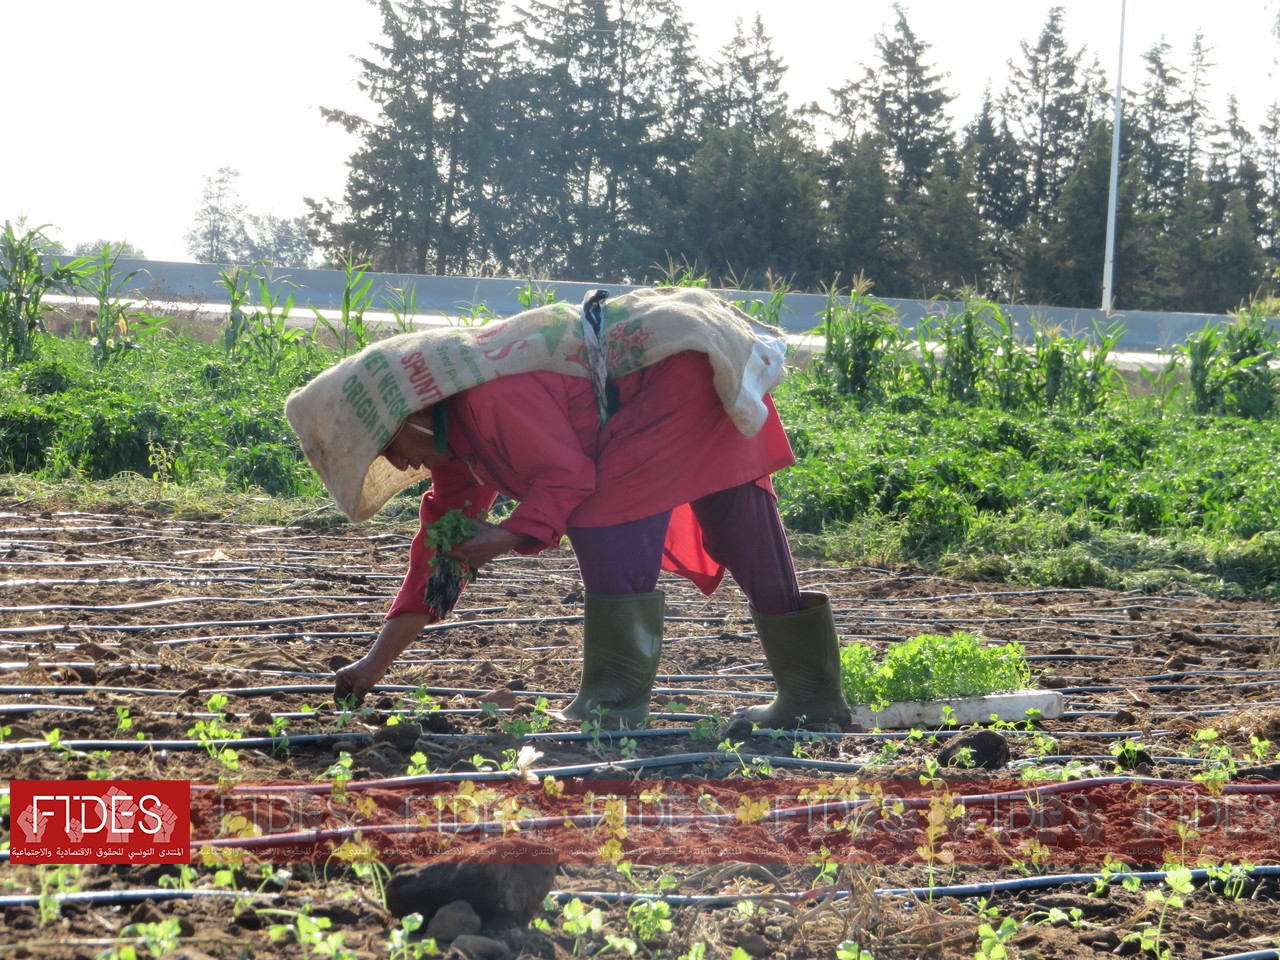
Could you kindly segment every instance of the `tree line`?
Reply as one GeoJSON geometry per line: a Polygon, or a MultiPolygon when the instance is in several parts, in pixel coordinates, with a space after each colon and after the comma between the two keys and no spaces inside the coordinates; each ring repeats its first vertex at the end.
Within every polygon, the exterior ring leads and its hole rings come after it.
{"type": "MultiPolygon", "coordinates": [[[[665,271],[691,271],[717,284],[757,287],[779,278],[802,290],[868,278],[880,297],[955,296],[968,289],[998,300],[1096,307],[1101,295],[1114,102],[1097,59],[1065,41],[1063,8],[1052,8],[1039,35],[1022,41],[1000,91],[987,90],[976,115],[956,130],[946,110],[954,98],[902,7],[874,40],[872,61],[832,91],[832,107],[791,103],[785,90],[785,70],[758,15],[709,60],[695,54],[690,28],[675,0],[528,0],[506,17],[498,0],[375,0],[383,34],[359,63],[368,114],[326,109],[324,115],[359,138],[342,199],[307,199],[313,239],[334,263],[353,250],[384,271],[438,274],[511,274],[639,282],[665,271]]],[[[1164,41],[1147,50],[1141,83],[1125,97],[1115,270],[1116,308],[1224,312],[1274,285],[1280,257],[1280,106],[1273,102],[1260,128],[1248,129],[1232,98],[1223,121],[1209,116],[1210,53],[1197,35],[1182,61],[1164,41]]]]}

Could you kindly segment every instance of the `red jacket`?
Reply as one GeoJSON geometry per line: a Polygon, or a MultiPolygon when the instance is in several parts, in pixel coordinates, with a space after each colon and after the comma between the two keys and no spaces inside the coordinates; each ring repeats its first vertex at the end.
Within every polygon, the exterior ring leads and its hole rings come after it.
{"type": "Polygon", "coordinates": [[[409,571],[387,616],[430,612],[423,600],[431,553],[425,544],[425,528],[455,507],[476,518],[485,517],[498,492],[520,502],[500,526],[527,539],[518,551],[530,555],[558,545],[570,526],[603,526],[641,519],[672,508],[662,568],[686,577],[706,593],[713,592],[725,573],[703,547],[701,528],[687,504],[703,496],[753,480],[771,490],[770,474],[796,461],[771,400],[766,425],[753,438],[745,438],[728,417],[713,386],[711,365],[703,354],[689,352],[674,356],[617,380],[620,406],[601,430],[594,391],[587,378],[540,372],[502,377],[448,398],[449,446],[456,458],[432,470],[432,488],[421,498],[421,527],[411,546],[409,571]]]}

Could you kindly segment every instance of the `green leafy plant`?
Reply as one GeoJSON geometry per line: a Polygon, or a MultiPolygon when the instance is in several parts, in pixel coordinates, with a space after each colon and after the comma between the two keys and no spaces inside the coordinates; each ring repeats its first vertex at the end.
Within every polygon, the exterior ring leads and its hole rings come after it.
{"type": "MultiPolygon", "coordinates": [[[[345,935],[341,932],[329,932],[333,922],[327,917],[311,915],[309,907],[304,907],[289,917],[291,922],[273,924],[268,927],[269,938],[273,943],[291,935],[305,959],[313,956],[333,958],[331,960],[357,960],[358,955],[344,945],[345,935]]],[[[264,909],[257,912],[270,915],[281,914],[288,916],[290,911],[264,909]]]]}
{"type": "Polygon", "coordinates": [[[968,697],[1023,688],[1029,683],[1030,673],[1022,646],[1016,643],[989,646],[972,634],[958,632],[948,636],[920,635],[891,646],[881,662],[877,663],[870,649],[860,643],[841,648],[841,674],[846,700],[855,704],[968,697]]]}
{"type": "Polygon", "coordinates": [[[226,741],[240,738],[240,731],[227,726],[227,715],[225,711],[228,701],[227,695],[219,693],[210,696],[206,705],[212,717],[199,719],[187,731],[188,736],[196,738],[211,758],[219,763],[229,772],[237,772],[239,764],[237,751],[226,745],[226,741]]]}
{"type": "Polygon", "coordinates": [[[400,925],[391,929],[388,939],[388,960],[420,960],[424,957],[438,955],[440,952],[434,939],[417,940],[411,939],[424,925],[423,916],[418,913],[411,913],[401,918],[400,925]]]}
{"type": "Polygon", "coordinates": [[[1006,917],[997,928],[988,923],[980,924],[978,931],[979,946],[975,956],[975,960],[1005,960],[1009,955],[1006,944],[1018,931],[1017,921],[1010,917],[1006,917]]]}
{"type": "Polygon", "coordinates": [[[24,220],[19,219],[16,224],[6,221],[0,236],[0,364],[9,365],[28,360],[36,354],[40,336],[45,332],[45,315],[49,308],[43,301],[45,296],[54,291],[70,292],[83,276],[89,258],[79,258],[63,263],[55,260],[49,266],[44,256],[53,251],[53,245],[44,232],[48,225],[27,228],[24,220]]]}
{"type": "Polygon", "coordinates": [[[444,556],[444,552],[473,535],[476,528],[475,522],[457,509],[449,511],[437,521],[426,527],[426,543],[433,553],[430,563],[432,571],[427,584],[425,599],[426,604],[437,612],[442,619],[450,613],[454,606],[464,583],[474,579],[475,573],[458,560],[444,556]]]}
{"type": "Polygon", "coordinates": [[[64,865],[42,865],[36,869],[39,883],[38,911],[41,925],[46,926],[55,921],[61,914],[60,895],[68,893],[73,893],[79,891],[80,865],[68,864],[64,865]]]}
{"type": "Polygon", "coordinates": [[[1179,909],[1185,904],[1185,898],[1195,891],[1191,871],[1183,867],[1167,870],[1159,888],[1149,891],[1146,896],[1148,902],[1159,907],[1159,914],[1155,925],[1148,923],[1123,937],[1123,942],[1134,942],[1143,953],[1157,960],[1168,960],[1172,955],[1170,948],[1163,943],[1163,932],[1168,912],[1172,909],[1179,909]]]}
{"type": "Polygon", "coordinates": [[[600,932],[603,925],[603,912],[598,908],[587,908],[579,898],[574,897],[562,906],[559,925],[568,933],[574,937],[573,956],[583,956],[586,948],[586,938],[592,934],[600,932]]]}
{"type": "Polygon", "coordinates": [[[341,355],[345,356],[367,346],[370,338],[365,314],[373,304],[375,296],[373,292],[374,277],[368,274],[368,264],[360,264],[350,251],[343,259],[344,281],[343,292],[336,320],[331,320],[315,307],[311,308],[318,323],[331,334],[341,355]]]}
{"type": "Polygon", "coordinates": [[[123,291],[139,271],[132,271],[121,277],[116,275],[115,266],[120,254],[120,248],[106,245],[96,260],[90,261],[83,269],[76,284],[90,293],[97,301],[96,315],[93,326],[93,355],[95,363],[101,367],[139,347],[138,338],[151,335],[162,329],[168,318],[151,316],[134,308],[134,304],[122,296],[123,291]]]}
{"type": "Polygon", "coordinates": [[[662,934],[669,933],[673,928],[670,907],[664,900],[637,900],[628,907],[626,916],[628,925],[637,939],[643,942],[651,941],[662,934]]]}

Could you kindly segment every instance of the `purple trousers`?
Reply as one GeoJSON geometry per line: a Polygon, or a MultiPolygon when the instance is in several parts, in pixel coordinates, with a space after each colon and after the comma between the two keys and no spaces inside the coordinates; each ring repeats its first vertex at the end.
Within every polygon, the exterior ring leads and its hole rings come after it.
{"type": "MultiPolygon", "coordinates": [[[[705,545],[712,558],[726,567],[757,612],[770,615],[800,610],[800,590],[785,531],[773,496],[752,481],[698,499],[690,504],[704,532],[705,545]]],[[[602,527],[571,527],[568,531],[586,592],[613,595],[651,592],[656,588],[671,510],[635,521],[602,527]]]]}

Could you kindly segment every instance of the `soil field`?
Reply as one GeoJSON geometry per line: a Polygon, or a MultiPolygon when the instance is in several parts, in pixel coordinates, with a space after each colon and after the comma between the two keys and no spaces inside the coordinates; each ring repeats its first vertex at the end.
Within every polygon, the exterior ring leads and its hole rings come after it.
{"type": "Polygon", "coordinates": [[[875,958],[1007,956],[1070,958],[1145,954],[1197,959],[1267,949],[1280,944],[1278,826],[1272,807],[1280,713],[1276,692],[1280,612],[1263,604],[1192,597],[1020,588],[800,560],[802,586],[831,594],[842,639],[883,647],[911,635],[963,630],[1025,645],[1039,684],[1065,696],[1063,717],[994,731],[998,755],[983,769],[939,766],[939,754],[969,731],[756,733],[729,720],[736,706],[767,700],[771,684],[745,603],[731,583],[708,599],[681,581],[666,580],[666,644],[648,729],[617,734],[548,719],[578,687],[582,595],[571,553],[499,560],[466,590],[449,622],[427,630],[361,710],[339,711],[331,701],[332,670],[366,649],[399,582],[412,531],[378,526],[325,530],[172,520],[157,514],[32,513],[17,505],[0,516],[0,775],[5,781],[94,777],[193,781],[193,847],[214,850],[186,879],[175,866],[0,867],[0,944],[8,956],[97,957],[134,941],[125,926],[180,917],[185,957],[309,956],[319,949],[270,929],[293,911],[328,918],[346,956],[387,957],[397,921],[378,900],[380,870],[341,852],[344,839],[368,846],[389,866],[457,854],[483,859],[502,839],[418,830],[401,836],[349,829],[272,872],[259,810],[227,817],[226,793],[299,789],[358,808],[370,827],[410,785],[456,798],[471,789],[536,795],[543,821],[526,814],[521,839],[555,853],[554,905],[529,929],[484,928],[491,940],[454,949],[454,956],[616,955],[737,957],[830,958],[849,940],[875,958]],[[632,814],[660,788],[675,797],[691,783],[723,817],[693,830],[684,820],[654,824],[632,814]],[[1150,878],[1139,888],[1066,876],[1098,871],[1192,868],[1191,880],[1150,878]],[[670,923],[647,928],[628,906],[637,894],[667,895],[670,923]],[[584,789],[635,793],[631,808],[598,803],[570,830],[564,818],[584,811],[584,789]],[[576,926],[561,906],[575,895],[602,914],[599,929],[576,926]],[[783,823],[764,812],[820,801],[829,806],[783,823]],[[606,861],[630,861],[630,877],[606,861]]]}

